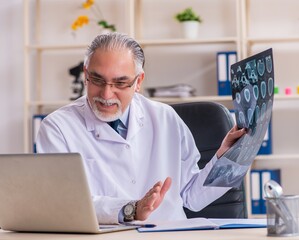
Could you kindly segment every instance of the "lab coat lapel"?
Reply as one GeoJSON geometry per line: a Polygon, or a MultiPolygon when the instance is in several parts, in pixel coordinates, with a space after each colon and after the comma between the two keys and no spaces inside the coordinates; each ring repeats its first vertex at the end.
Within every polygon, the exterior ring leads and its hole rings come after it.
{"type": "Polygon", "coordinates": [[[127,135],[127,140],[129,140],[131,139],[143,128],[144,124],[144,113],[142,108],[139,102],[139,99],[134,97],[130,107],[129,119],[129,123],[127,135]]]}
{"type": "Polygon", "coordinates": [[[126,142],[124,138],[123,138],[108,124],[103,122],[100,122],[102,123],[96,126],[96,131],[95,131],[98,138],[100,140],[110,141],[123,143],[126,142]]]}

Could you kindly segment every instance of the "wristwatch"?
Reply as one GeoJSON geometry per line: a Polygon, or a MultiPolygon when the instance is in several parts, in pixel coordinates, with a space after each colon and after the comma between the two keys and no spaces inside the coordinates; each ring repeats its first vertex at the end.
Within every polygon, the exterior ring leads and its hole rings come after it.
{"type": "Polygon", "coordinates": [[[124,217],[124,221],[127,222],[135,220],[136,210],[137,201],[132,201],[128,203],[124,206],[123,211],[124,217]]]}

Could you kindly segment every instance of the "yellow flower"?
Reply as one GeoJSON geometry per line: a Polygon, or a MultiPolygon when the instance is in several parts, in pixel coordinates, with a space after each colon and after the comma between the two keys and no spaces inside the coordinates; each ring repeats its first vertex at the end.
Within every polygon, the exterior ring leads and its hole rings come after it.
{"type": "Polygon", "coordinates": [[[89,18],[88,16],[84,15],[79,16],[72,24],[71,27],[72,30],[75,31],[79,28],[83,27],[85,25],[89,24],[89,22],[93,22],[105,29],[109,29],[112,31],[116,31],[116,29],[114,25],[112,24],[108,24],[103,15],[100,8],[96,5],[94,0],[85,0],[82,4],[82,8],[86,10],[90,10],[93,15],[93,17],[89,18]]]}
{"type": "Polygon", "coordinates": [[[85,0],[87,1],[82,4],[82,5],[84,9],[90,9],[90,7],[94,4],[94,0],[85,0]]]}
{"type": "Polygon", "coordinates": [[[72,28],[73,30],[77,30],[78,28],[83,26],[85,24],[87,25],[89,23],[89,19],[88,16],[84,15],[79,16],[74,22],[73,21],[72,28]]]}

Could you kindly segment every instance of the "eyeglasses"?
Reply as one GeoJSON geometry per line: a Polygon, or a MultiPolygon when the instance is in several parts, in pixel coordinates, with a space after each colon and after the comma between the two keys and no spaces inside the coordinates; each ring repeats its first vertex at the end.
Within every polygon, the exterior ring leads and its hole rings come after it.
{"type": "Polygon", "coordinates": [[[138,78],[139,76],[139,74],[135,76],[133,80],[128,82],[129,81],[119,81],[112,83],[108,83],[103,79],[99,77],[94,76],[91,74],[90,74],[88,70],[86,70],[87,74],[87,76],[86,80],[90,82],[98,87],[103,88],[107,85],[114,87],[118,89],[123,89],[132,87],[138,78]]]}

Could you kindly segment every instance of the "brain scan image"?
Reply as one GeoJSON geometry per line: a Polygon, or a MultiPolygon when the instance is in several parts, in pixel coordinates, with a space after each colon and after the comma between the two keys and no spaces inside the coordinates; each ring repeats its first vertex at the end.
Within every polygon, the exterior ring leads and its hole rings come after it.
{"type": "Polygon", "coordinates": [[[262,52],[236,63],[231,66],[231,78],[232,96],[236,119],[237,126],[240,128],[247,128],[247,133],[240,138],[221,158],[216,161],[204,183],[205,186],[239,187],[247,171],[252,163],[258,152],[268,128],[271,117],[273,105],[274,85],[274,76],[273,57],[272,48],[262,52]]]}

